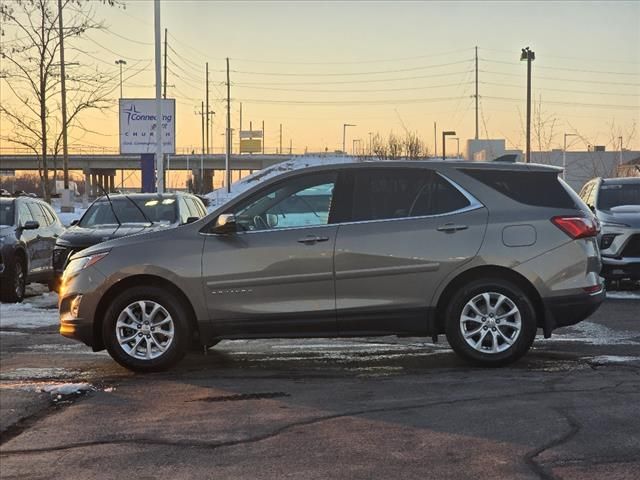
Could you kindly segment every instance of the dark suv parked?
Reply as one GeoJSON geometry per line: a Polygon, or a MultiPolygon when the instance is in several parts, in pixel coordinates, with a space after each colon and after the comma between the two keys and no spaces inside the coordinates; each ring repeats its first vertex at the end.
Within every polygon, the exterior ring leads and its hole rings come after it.
{"type": "Polygon", "coordinates": [[[535,165],[458,162],[402,162],[397,161],[324,166],[294,171],[265,181],[196,222],[168,231],[159,231],[106,242],[73,255],[64,273],[60,305],[61,334],[81,340],[96,350],[106,348],[115,360],[133,370],[147,371],[167,368],[180,359],[194,339],[207,347],[224,338],[367,336],[379,335],[435,336],[444,333],[454,350],[467,360],[490,366],[504,365],[521,357],[530,348],[539,327],[549,337],[554,329],[581,321],[598,308],[605,295],[599,275],[601,265],[596,241],[597,225],[590,210],[558,176],[559,169],[535,165]]]}
{"type": "Polygon", "coordinates": [[[124,194],[114,194],[98,198],[79,220],[72,222],[71,226],[56,242],[53,262],[58,283],[67,260],[71,254],[104,241],[153,230],[168,228],[197,220],[206,215],[207,211],[202,201],[194,195],[180,192],[162,194],[150,193],[122,195],[124,194]]]}
{"type": "Polygon", "coordinates": [[[5,302],[19,302],[23,299],[26,285],[30,282],[38,282],[47,283],[52,288],[54,274],[52,264],[52,258],[53,250],[57,237],[64,232],[64,228],[53,209],[46,203],[38,199],[26,196],[22,196],[14,198],[0,197],[0,290],[1,300],[5,302]]]}

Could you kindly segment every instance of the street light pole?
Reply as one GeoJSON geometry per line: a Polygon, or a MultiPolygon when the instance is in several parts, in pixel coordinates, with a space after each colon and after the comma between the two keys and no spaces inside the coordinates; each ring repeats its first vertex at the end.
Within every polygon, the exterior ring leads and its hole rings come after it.
{"type": "Polygon", "coordinates": [[[619,136],[620,147],[619,164],[620,168],[621,167],[623,163],[623,137],[621,136],[619,136]]]}
{"type": "Polygon", "coordinates": [[[353,124],[344,123],[346,124],[343,124],[343,134],[342,151],[345,155],[346,153],[346,128],[348,127],[357,126],[353,124]]]}
{"type": "Polygon", "coordinates": [[[530,145],[531,105],[531,64],[534,59],[535,61],[535,53],[527,47],[523,49],[522,48],[520,60],[523,61],[527,60],[527,88],[526,129],[526,155],[525,162],[530,163],[530,145]]]}
{"type": "Polygon", "coordinates": [[[577,136],[577,134],[573,133],[564,133],[564,137],[563,156],[562,163],[563,169],[562,176],[563,180],[566,179],[566,157],[567,141],[567,137],[570,136],[577,136]]]}
{"type": "Polygon", "coordinates": [[[443,131],[442,134],[442,160],[446,160],[446,137],[449,136],[456,135],[456,131],[443,131]]]}
{"type": "Polygon", "coordinates": [[[123,98],[123,81],[122,76],[123,70],[123,65],[126,65],[127,63],[124,59],[119,59],[115,61],[115,65],[119,65],[120,71],[120,98],[123,98]]]}
{"type": "Polygon", "coordinates": [[[162,91],[161,58],[161,31],[160,27],[161,23],[160,0],[154,0],[154,20],[155,54],[155,78],[156,96],[155,100],[156,106],[156,130],[155,134],[156,148],[156,154],[155,158],[156,164],[157,186],[156,191],[161,194],[164,193],[164,167],[163,144],[163,136],[162,91]]]}

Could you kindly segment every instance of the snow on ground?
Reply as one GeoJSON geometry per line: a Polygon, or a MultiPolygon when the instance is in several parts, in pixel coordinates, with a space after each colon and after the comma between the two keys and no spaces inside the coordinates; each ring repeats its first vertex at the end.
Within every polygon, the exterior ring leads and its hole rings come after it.
{"type": "Polygon", "coordinates": [[[225,188],[218,189],[206,195],[209,200],[209,204],[208,209],[210,212],[231,200],[236,196],[253,187],[262,181],[283,173],[290,171],[313,166],[348,163],[359,161],[366,161],[344,156],[303,156],[293,158],[289,160],[267,167],[241,179],[231,185],[231,192],[227,193],[225,188]]]}
{"type": "Polygon", "coordinates": [[[598,364],[619,363],[624,363],[635,362],[640,361],[640,357],[636,356],[628,356],[606,355],[591,357],[587,359],[592,363],[598,364]]]}
{"type": "Polygon", "coordinates": [[[637,336],[637,332],[631,331],[623,331],[611,329],[601,324],[589,321],[583,321],[575,325],[559,330],[550,338],[537,340],[540,342],[579,342],[592,345],[638,345],[637,336]]]}
{"type": "Polygon", "coordinates": [[[616,299],[640,300],[640,291],[636,290],[634,291],[608,291],[606,294],[607,298],[616,299]]]}
{"type": "Polygon", "coordinates": [[[56,293],[51,292],[47,292],[39,295],[27,297],[22,303],[0,303],[0,328],[36,328],[55,325],[59,323],[58,311],[56,307],[58,298],[56,293]]]}

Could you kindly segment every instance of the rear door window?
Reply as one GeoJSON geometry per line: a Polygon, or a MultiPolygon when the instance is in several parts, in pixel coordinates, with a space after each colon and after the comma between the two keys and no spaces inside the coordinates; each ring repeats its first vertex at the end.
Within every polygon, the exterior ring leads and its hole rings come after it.
{"type": "Polygon", "coordinates": [[[352,206],[350,218],[344,220],[357,221],[367,221],[426,216],[442,214],[462,209],[470,205],[470,201],[447,180],[438,174],[428,169],[398,168],[372,168],[364,170],[354,170],[353,175],[353,183],[351,201],[352,206]]]}
{"type": "Polygon", "coordinates": [[[30,209],[33,219],[39,223],[40,228],[44,228],[49,225],[49,221],[44,212],[42,208],[36,203],[30,202],[27,207],[30,209]]]}

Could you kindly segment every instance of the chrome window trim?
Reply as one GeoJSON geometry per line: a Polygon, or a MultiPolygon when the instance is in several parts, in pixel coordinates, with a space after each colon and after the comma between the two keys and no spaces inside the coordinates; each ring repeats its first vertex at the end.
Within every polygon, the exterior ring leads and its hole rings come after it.
{"type": "MultiPolygon", "coordinates": [[[[428,219],[437,218],[464,213],[476,210],[485,206],[471,194],[458,184],[438,171],[432,170],[438,175],[454,187],[469,201],[469,205],[463,208],[439,214],[383,219],[368,220],[347,222],[332,223],[317,225],[313,225],[294,227],[289,227],[277,229],[256,230],[252,231],[240,231],[235,233],[236,235],[245,234],[251,234],[298,230],[306,230],[316,228],[336,227],[344,225],[352,225],[387,222],[428,219]]],[[[198,232],[202,235],[211,236],[227,236],[230,234],[222,234],[207,232],[198,232]]]]}

